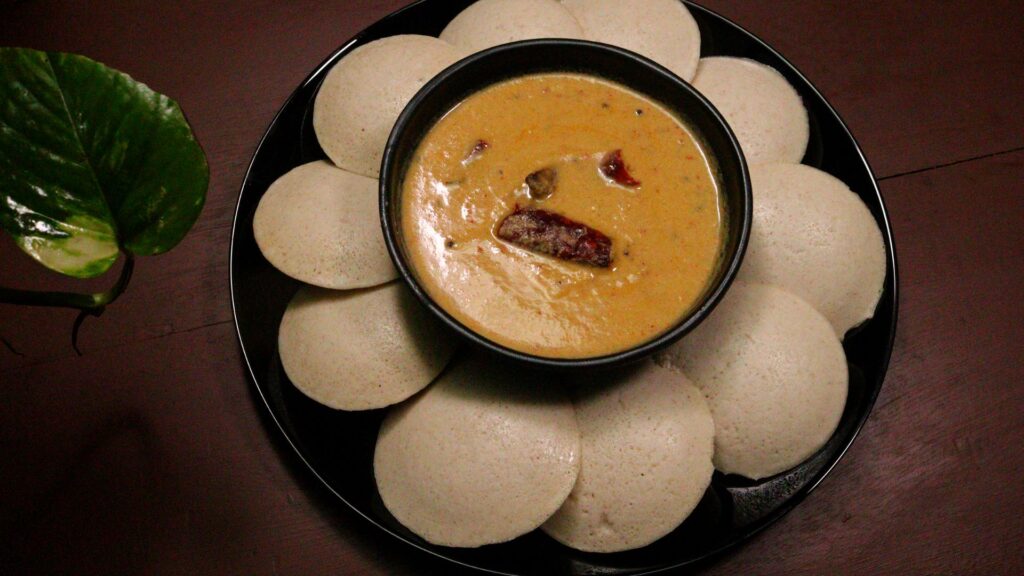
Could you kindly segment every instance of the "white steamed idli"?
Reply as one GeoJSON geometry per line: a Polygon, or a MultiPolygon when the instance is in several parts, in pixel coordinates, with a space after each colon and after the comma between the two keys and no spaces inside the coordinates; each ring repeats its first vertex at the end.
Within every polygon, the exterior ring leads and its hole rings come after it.
{"type": "Polygon", "coordinates": [[[555,0],[479,0],[460,12],[446,27],[440,35],[441,39],[470,52],[475,52],[499,45],[522,40],[544,38],[583,38],[583,33],[579,24],[568,11],[555,0]]]}
{"type": "Polygon", "coordinates": [[[601,375],[598,382],[589,382],[579,387],[574,403],[582,440],[581,471],[572,493],[555,515],[544,524],[543,530],[559,542],[580,550],[592,552],[613,552],[639,548],[655,541],[678,527],[699,503],[711,481],[714,426],[709,408],[700,392],[680,372],[648,362],[640,366],[601,375]]]}
{"type": "Polygon", "coordinates": [[[549,378],[518,368],[472,359],[447,371],[435,384],[414,399],[392,409],[381,426],[374,456],[374,473],[382,502],[400,523],[433,544],[457,547],[473,547],[507,541],[536,529],[559,508],[572,489],[579,471],[580,440],[572,406],[565,392],[549,378]]]}
{"type": "Polygon", "coordinates": [[[585,39],[623,47],[653,60],[689,82],[694,77],[700,56],[701,39],[698,25],[684,4],[678,0],[560,0],[563,4],[581,25],[585,39]]]}
{"type": "Polygon", "coordinates": [[[446,42],[433,37],[416,35],[399,35],[381,39],[359,47],[336,63],[324,79],[314,102],[313,126],[321,147],[331,160],[340,167],[370,177],[377,178],[386,141],[400,113],[420,88],[441,71],[461,58],[465,54],[446,42]]]}
{"type": "Polygon", "coordinates": [[[269,262],[282,272],[301,281],[326,288],[339,289],[361,288],[385,283],[397,277],[397,273],[388,255],[379,219],[377,180],[343,171],[324,161],[317,161],[294,168],[274,182],[262,197],[254,215],[253,230],[257,245],[269,262]]]}
{"type": "Polygon", "coordinates": [[[428,385],[446,365],[456,346],[456,338],[421,305],[404,284],[396,282],[368,290],[338,292],[312,287],[303,287],[289,303],[281,323],[279,334],[279,351],[282,365],[293,384],[308,397],[329,407],[344,410],[361,410],[381,408],[404,400],[428,385]]]}
{"type": "Polygon", "coordinates": [[[748,164],[779,162],[799,163],[805,154],[809,138],[809,125],[808,114],[798,93],[777,70],[753,60],[731,57],[708,57],[700,60],[692,85],[708,98],[724,117],[738,139],[748,164]]]}
{"type": "Polygon", "coordinates": [[[831,323],[839,336],[873,315],[881,293],[886,273],[886,254],[880,230],[863,201],[842,182],[829,174],[805,165],[783,164],[767,164],[751,167],[753,202],[752,230],[740,277],[750,281],[776,285],[801,297],[818,309],[831,323]]]}
{"type": "Polygon", "coordinates": [[[709,403],[715,426],[714,466],[723,472],[740,474],[755,480],[787,470],[807,459],[825,444],[838,425],[847,398],[848,370],[843,350],[828,321],[807,302],[777,287],[736,282],[710,316],[692,332],[659,356],[659,361],[682,369],[702,391],[709,403]]]}

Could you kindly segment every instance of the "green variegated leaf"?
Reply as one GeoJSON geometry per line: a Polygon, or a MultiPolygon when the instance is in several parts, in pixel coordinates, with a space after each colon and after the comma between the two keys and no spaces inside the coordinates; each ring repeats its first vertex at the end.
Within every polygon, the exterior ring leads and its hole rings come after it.
{"type": "Polygon", "coordinates": [[[159,254],[174,247],[193,225],[202,207],[209,180],[207,161],[177,103],[122,73],[81,56],[16,48],[0,48],[0,224],[24,251],[51,269],[76,277],[92,277],[103,273],[114,263],[120,250],[139,255],[159,254]]]}

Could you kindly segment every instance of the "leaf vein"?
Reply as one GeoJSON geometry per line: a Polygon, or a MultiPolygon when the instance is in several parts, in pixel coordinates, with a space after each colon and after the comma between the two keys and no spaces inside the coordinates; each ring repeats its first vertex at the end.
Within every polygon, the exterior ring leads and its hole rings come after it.
{"type": "Polygon", "coordinates": [[[71,129],[82,155],[92,181],[109,215],[108,223],[113,229],[120,248],[120,233],[107,199],[100,184],[93,163],[84,146],[65,94],[65,89],[56,71],[50,52],[45,52],[46,62],[53,77],[71,129]]]}

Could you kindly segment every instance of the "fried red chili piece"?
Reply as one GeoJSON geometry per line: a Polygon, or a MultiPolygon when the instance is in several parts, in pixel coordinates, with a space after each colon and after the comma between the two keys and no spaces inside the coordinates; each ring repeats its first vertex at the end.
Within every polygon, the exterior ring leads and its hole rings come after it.
{"type": "Polygon", "coordinates": [[[630,175],[622,158],[621,148],[608,153],[601,159],[600,169],[603,175],[617,183],[623,186],[632,187],[640,186],[640,182],[635,179],[630,175]]]}
{"type": "Polygon", "coordinates": [[[517,206],[513,212],[504,218],[497,230],[498,237],[531,251],[555,257],[564,260],[574,261],[599,267],[609,267],[611,263],[611,239],[604,234],[585,225],[555,213],[535,208],[521,208],[517,206]]]}
{"type": "Polygon", "coordinates": [[[556,169],[548,167],[536,171],[527,176],[525,180],[529,190],[530,197],[534,199],[543,199],[549,197],[556,191],[558,173],[556,169]]]}
{"type": "Polygon", "coordinates": [[[467,164],[478,158],[482,153],[490,147],[489,143],[482,139],[478,139],[463,160],[463,164],[467,164]]]}

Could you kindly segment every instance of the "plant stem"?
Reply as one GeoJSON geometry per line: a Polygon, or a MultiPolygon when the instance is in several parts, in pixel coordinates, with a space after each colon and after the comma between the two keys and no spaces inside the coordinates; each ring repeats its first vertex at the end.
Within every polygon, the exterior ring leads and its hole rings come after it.
{"type": "Polygon", "coordinates": [[[128,285],[134,268],[134,256],[130,253],[126,253],[126,258],[117,281],[111,289],[105,292],[92,294],[84,294],[67,292],[22,290],[0,287],[0,303],[36,306],[63,307],[77,309],[82,311],[98,313],[120,296],[128,285]]]}

